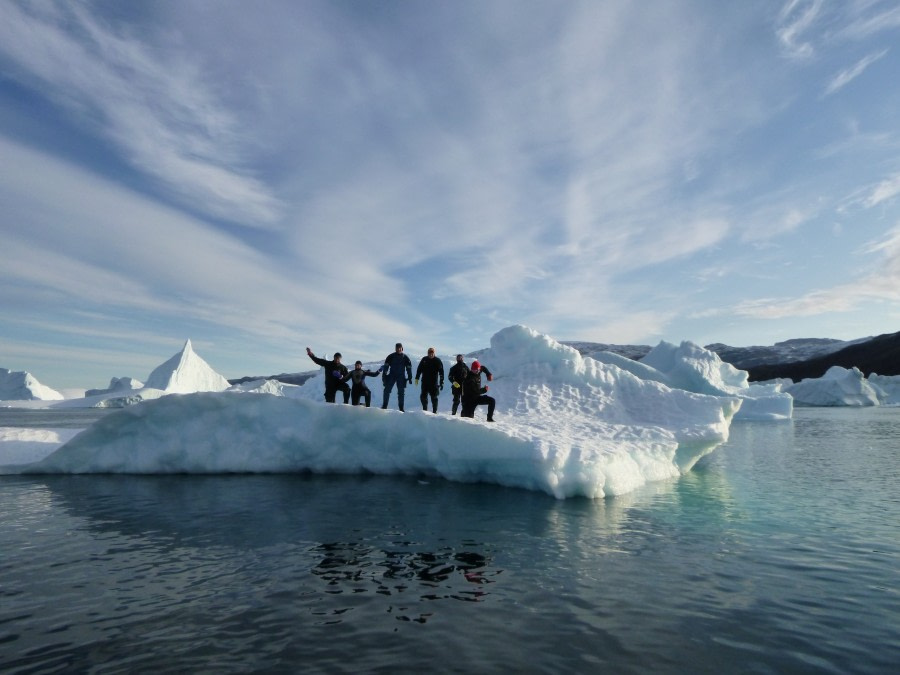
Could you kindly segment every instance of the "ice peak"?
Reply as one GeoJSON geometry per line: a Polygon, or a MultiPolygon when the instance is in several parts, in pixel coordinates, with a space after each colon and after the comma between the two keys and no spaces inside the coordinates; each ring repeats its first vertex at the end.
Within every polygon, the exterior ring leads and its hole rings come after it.
{"type": "Polygon", "coordinates": [[[190,393],[204,391],[222,391],[230,386],[227,380],[218,373],[193,350],[190,339],[188,339],[181,350],[155,369],[148,378],[145,387],[158,389],[171,393],[190,393]]]}

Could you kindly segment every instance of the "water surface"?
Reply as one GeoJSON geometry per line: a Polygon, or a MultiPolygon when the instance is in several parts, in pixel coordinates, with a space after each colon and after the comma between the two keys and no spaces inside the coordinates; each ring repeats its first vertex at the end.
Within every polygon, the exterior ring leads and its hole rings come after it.
{"type": "Polygon", "coordinates": [[[367,476],[82,476],[0,477],[0,672],[420,672],[598,672],[781,672],[888,673],[900,662],[900,409],[798,409],[794,421],[734,423],[731,440],[678,480],[655,484],[622,498],[556,500],[542,493],[426,479],[367,476]]]}

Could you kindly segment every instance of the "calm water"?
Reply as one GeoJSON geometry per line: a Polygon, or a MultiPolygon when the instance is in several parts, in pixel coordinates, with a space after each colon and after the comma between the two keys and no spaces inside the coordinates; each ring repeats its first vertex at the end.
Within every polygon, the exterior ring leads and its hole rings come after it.
{"type": "Polygon", "coordinates": [[[70,672],[436,672],[787,673],[889,673],[900,661],[900,408],[798,409],[792,423],[735,423],[730,442],[702,460],[688,476],[615,499],[563,501],[527,491],[408,478],[315,476],[139,477],[0,477],[0,671],[7,673],[70,672]]]}

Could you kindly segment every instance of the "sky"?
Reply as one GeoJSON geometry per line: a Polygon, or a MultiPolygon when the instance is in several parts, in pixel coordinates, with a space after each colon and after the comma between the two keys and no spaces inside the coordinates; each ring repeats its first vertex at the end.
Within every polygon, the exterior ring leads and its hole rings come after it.
{"type": "Polygon", "coordinates": [[[431,345],[444,355],[481,349],[503,327],[521,323],[560,340],[656,345],[661,340],[750,346],[801,337],[859,338],[900,331],[900,48],[900,7],[895,0],[790,0],[722,3],[718,0],[400,1],[233,0],[36,2],[0,2],[0,367],[26,371],[55,389],[104,387],[113,376],[143,378],[191,339],[195,351],[226,378],[311,370],[305,347],[322,356],[340,350],[346,361],[383,359],[400,340],[415,360],[431,345]]]}

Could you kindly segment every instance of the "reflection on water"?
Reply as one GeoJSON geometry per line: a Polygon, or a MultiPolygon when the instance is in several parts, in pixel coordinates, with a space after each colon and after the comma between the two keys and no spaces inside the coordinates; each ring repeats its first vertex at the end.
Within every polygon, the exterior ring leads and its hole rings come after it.
{"type": "MultiPolygon", "coordinates": [[[[457,551],[450,547],[435,552],[406,550],[413,542],[397,542],[398,549],[384,551],[353,543],[329,543],[316,546],[312,550],[323,555],[322,559],[311,571],[328,585],[326,592],[332,594],[373,592],[386,596],[398,596],[405,593],[417,594],[418,599],[427,601],[454,600],[477,602],[485,599],[487,592],[483,586],[495,582],[492,578],[502,573],[500,569],[490,570],[488,557],[472,550],[457,551]]],[[[396,619],[424,623],[433,613],[423,611],[414,617],[404,614],[395,614],[396,619]]],[[[475,549],[479,545],[471,542],[466,545],[475,549]]],[[[394,606],[388,610],[394,614],[394,606]]]]}

